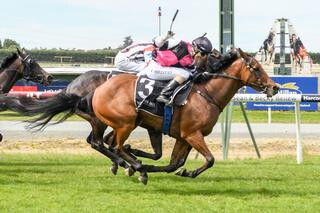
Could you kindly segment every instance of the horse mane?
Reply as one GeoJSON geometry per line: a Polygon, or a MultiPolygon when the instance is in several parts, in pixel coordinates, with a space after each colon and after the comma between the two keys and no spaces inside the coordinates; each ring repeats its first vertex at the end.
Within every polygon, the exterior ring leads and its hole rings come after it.
{"type": "Polygon", "coordinates": [[[1,71],[9,66],[18,58],[18,54],[16,53],[12,53],[11,55],[4,58],[0,66],[0,69],[1,71]]]}
{"type": "Polygon", "coordinates": [[[209,72],[213,72],[217,73],[222,72],[231,65],[234,61],[238,59],[238,55],[234,53],[228,53],[229,55],[229,57],[225,57],[224,59],[218,59],[211,55],[208,56],[208,64],[209,72]],[[219,65],[217,68],[217,60],[219,60],[219,65]]]}
{"type": "MultiPolygon", "coordinates": [[[[229,52],[229,57],[224,57],[224,59],[216,58],[215,56],[211,55],[208,56],[207,73],[217,74],[221,74],[233,63],[239,58],[238,53],[234,52],[230,53],[229,52]]],[[[214,75],[203,73],[202,72],[197,74],[194,77],[193,82],[198,83],[202,83],[206,82],[214,76],[214,75]]]]}

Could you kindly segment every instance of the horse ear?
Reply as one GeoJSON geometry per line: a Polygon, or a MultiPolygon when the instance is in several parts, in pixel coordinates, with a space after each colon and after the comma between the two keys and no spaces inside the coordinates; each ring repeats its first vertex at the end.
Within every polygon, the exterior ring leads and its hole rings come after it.
{"type": "Polygon", "coordinates": [[[21,58],[22,54],[22,53],[18,47],[17,49],[18,54],[21,58]]]}
{"type": "Polygon", "coordinates": [[[26,48],[22,48],[22,53],[23,55],[27,55],[27,53],[25,49],[26,48]]]}
{"type": "Polygon", "coordinates": [[[243,52],[241,48],[238,49],[239,52],[241,57],[246,60],[247,59],[247,55],[243,52]]]}

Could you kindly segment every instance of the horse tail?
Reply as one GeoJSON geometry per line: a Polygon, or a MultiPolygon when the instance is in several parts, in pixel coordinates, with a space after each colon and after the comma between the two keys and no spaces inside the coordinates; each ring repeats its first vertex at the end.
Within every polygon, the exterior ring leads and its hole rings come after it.
{"type": "Polygon", "coordinates": [[[19,113],[26,116],[37,116],[36,118],[25,121],[30,124],[28,126],[29,129],[33,129],[37,128],[36,131],[44,129],[49,122],[57,115],[63,113],[63,115],[56,120],[53,124],[57,124],[64,121],[75,113],[78,107],[81,102],[82,97],[78,96],[74,94],[67,94],[64,91],[54,96],[46,99],[37,100],[39,99],[33,99],[22,97],[15,98],[9,99],[6,103],[7,108],[11,110],[19,113]]]}

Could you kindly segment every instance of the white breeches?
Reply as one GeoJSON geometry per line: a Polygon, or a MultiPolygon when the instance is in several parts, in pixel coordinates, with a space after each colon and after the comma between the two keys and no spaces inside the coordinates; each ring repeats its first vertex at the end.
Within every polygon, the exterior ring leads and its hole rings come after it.
{"type": "Polygon", "coordinates": [[[156,62],[152,60],[153,61],[150,61],[147,67],[138,74],[139,75],[146,75],[150,78],[154,80],[162,80],[166,81],[167,80],[171,80],[177,76],[179,76],[185,79],[185,80],[189,78],[191,70],[186,69],[182,68],[172,67],[165,67],[160,65],[156,62]]]}
{"type": "Polygon", "coordinates": [[[130,71],[139,72],[147,67],[147,63],[143,61],[133,60],[129,59],[126,53],[123,53],[119,52],[116,56],[114,62],[115,62],[115,66],[119,69],[125,71],[130,71]]]}

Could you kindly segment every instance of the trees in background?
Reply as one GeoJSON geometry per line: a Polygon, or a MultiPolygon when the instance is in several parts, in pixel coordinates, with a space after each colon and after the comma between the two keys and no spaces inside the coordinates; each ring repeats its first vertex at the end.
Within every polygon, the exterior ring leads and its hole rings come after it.
{"type": "Polygon", "coordinates": [[[20,48],[20,44],[14,40],[6,38],[7,39],[4,39],[2,46],[3,49],[13,49],[20,48]]]}
{"type": "Polygon", "coordinates": [[[132,40],[131,36],[126,36],[124,39],[123,44],[118,47],[119,49],[123,49],[129,46],[133,43],[133,38],[132,40]]]}

